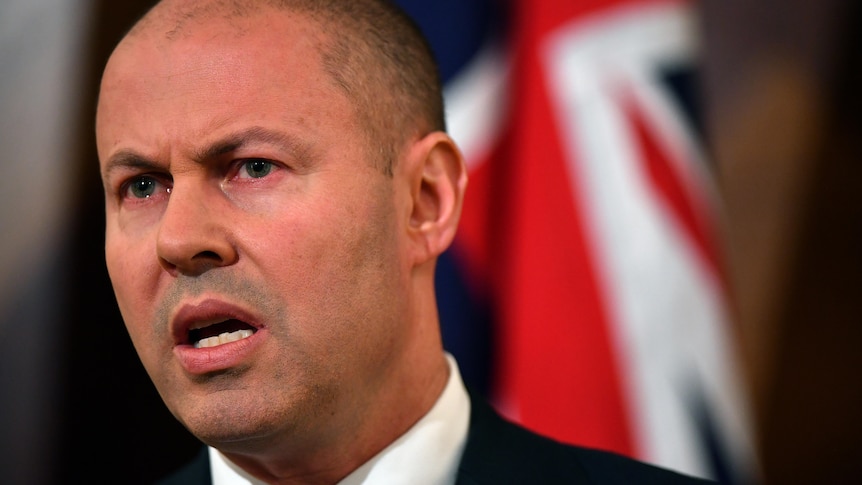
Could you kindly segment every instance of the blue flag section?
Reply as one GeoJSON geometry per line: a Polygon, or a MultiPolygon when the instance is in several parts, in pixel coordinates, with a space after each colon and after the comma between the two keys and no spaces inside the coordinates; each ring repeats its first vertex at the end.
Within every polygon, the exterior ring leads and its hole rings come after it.
{"type": "Polygon", "coordinates": [[[442,0],[431,2],[420,0],[397,0],[398,4],[416,21],[431,45],[439,65],[441,77],[444,83],[449,81],[470,62],[474,59],[476,55],[490,36],[501,31],[503,12],[500,2],[489,0],[442,0]]]}

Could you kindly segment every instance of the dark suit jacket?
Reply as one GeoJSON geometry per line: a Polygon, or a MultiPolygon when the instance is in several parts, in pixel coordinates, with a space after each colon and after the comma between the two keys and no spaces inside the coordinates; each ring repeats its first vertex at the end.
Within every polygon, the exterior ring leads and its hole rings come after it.
{"type": "MultiPolygon", "coordinates": [[[[554,484],[628,485],[632,484],[655,485],[690,485],[711,483],[640,462],[612,453],[581,447],[566,445],[538,435],[503,419],[482,399],[471,393],[471,414],[467,442],[457,476],[457,485],[554,484]]],[[[192,462],[158,484],[162,485],[211,485],[208,455],[205,447],[192,462]]]]}

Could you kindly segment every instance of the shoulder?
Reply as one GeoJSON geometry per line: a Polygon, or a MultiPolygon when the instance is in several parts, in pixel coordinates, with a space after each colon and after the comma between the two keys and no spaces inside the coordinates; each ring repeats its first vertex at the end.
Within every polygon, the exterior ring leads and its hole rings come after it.
{"type": "Polygon", "coordinates": [[[711,483],[609,452],[564,444],[532,432],[501,417],[483,400],[471,393],[471,419],[467,442],[458,473],[458,483],[462,485],[486,484],[556,483],[674,485],[690,485],[711,483]]]}
{"type": "Polygon", "coordinates": [[[599,450],[583,448],[576,448],[575,453],[594,483],[632,484],[703,485],[716,483],[712,481],[686,475],[642,462],[617,454],[599,450]]]}

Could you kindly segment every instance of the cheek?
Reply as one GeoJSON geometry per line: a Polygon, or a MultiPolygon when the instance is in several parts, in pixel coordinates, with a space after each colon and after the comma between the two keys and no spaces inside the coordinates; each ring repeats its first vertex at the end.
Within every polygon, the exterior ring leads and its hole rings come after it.
{"type": "Polygon", "coordinates": [[[306,212],[288,228],[281,228],[280,241],[289,241],[282,246],[283,254],[288,254],[292,263],[302,269],[302,274],[295,275],[299,281],[313,288],[319,287],[324,290],[329,286],[334,289],[371,284],[380,277],[386,263],[394,258],[393,247],[387,239],[391,233],[388,217],[383,210],[374,206],[367,201],[361,202],[356,199],[353,207],[349,202],[342,206],[329,206],[325,208],[306,212]]]}
{"type": "Polygon", "coordinates": [[[113,233],[108,231],[105,244],[106,265],[119,308],[131,335],[135,340],[140,330],[152,327],[148,324],[154,307],[153,303],[159,271],[159,267],[152,244],[146,245],[143,239],[133,241],[117,232],[113,233]]]}
{"type": "Polygon", "coordinates": [[[246,241],[255,241],[247,254],[265,275],[265,279],[273,284],[275,290],[291,304],[291,313],[304,310],[313,310],[323,313],[346,297],[344,293],[347,282],[351,277],[351,268],[355,243],[326,224],[322,218],[302,217],[258,231],[257,236],[245,236],[246,241]]]}
{"type": "Polygon", "coordinates": [[[306,322],[317,320],[320,327],[316,331],[329,333],[332,338],[338,339],[338,332],[354,333],[358,322],[374,321],[376,312],[382,311],[389,286],[398,280],[393,234],[391,214],[381,207],[366,203],[320,206],[314,210],[299,211],[257,232],[257,236],[247,235],[243,240],[259,242],[253,249],[257,260],[256,265],[266,271],[266,277],[289,304],[291,314],[306,322]]]}

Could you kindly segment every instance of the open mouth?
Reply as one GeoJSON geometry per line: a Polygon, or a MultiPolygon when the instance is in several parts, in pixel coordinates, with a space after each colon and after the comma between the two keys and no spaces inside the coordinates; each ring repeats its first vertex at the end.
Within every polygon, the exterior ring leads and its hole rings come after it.
{"type": "Polygon", "coordinates": [[[199,328],[189,329],[188,342],[196,348],[209,348],[244,339],[249,337],[255,333],[256,328],[242,321],[235,319],[229,319],[199,328]]]}

